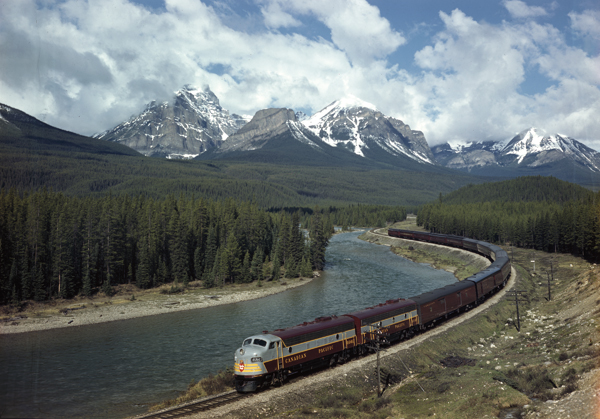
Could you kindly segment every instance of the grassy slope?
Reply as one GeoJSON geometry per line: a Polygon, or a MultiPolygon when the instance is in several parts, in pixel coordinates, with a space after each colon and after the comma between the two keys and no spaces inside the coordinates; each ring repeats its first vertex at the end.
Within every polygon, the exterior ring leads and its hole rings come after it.
{"type": "MultiPolygon", "coordinates": [[[[302,417],[305,411],[315,411],[317,417],[398,417],[423,418],[433,416],[452,419],[498,417],[499,411],[512,408],[516,416],[521,412],[534,413],[547,411],[545,400],[561,400],[578,388],[579,380],[583,374],[597,367],[600,354],[596,323],[600,320],[600,312],[597,308],[597,296],[600,285],[600,273],[584,261],[569,255],[549,254],[522,249],[513,249],[516,267],[520,276],[516,289],[525,291],[525,301],[520,303],[521,331],[515,330],[516,316],[514,300],[506,298],[483,314],[423,343],[415,348],[387,358],[382,362],[383,370],[402,382],[387,389],[382,399],[378,399],[374,393],[373,371],[360,371],[351,379],[354,385],[329,388],[327,392],[316,392],[306,406],[290,409],[291,417],[302,417]],[[550,258],[554,258],[555,278],[552,301],[546,301],[547,292],[543,270],[549,269],[550,258]],[[457,356],[473,361],[457,368],[446,368],[439,362],[450,356],[457,356]],[[537,273],[532,273],[531,258],[537,259],[537,273]],[[412,374],[408,374],[404,364],[409,368],[412,374]]],[[[594,408],[590,405],[582,405],[582,414],[594,408]]]]}

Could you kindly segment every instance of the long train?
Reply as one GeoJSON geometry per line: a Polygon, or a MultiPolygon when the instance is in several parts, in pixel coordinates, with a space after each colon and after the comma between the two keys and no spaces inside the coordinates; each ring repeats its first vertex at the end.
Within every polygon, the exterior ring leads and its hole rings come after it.
{"type": "Polygon", "coordinates": [[[322,317],[290,328],[275,330],[246,338],[235,353],[234,372],[235,385],[238,392],[251,392],[275,384],[281,384],[291,375],[346,361],[352,357],[366,353],[378,337],[390,342],[405,339],[434,325],[452,314],[471,309],[504,286],[510,276],[511,266],[507,252],[493,244],[457,236],[395,229],[388,229],[389,236],[456,247],[483,255],[493,262],[487,268],[461,281],[406,299],[393,299],[381,304],[341,316],[322,317]]]}

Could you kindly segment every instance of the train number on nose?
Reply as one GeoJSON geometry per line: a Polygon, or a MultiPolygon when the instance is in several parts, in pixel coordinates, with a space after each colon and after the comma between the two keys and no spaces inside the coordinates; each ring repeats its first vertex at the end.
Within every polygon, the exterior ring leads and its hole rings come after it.
{"type": "Polygon", "coordinates": [[[239,366],[240,373],[241,372],[243,372],[245,367],[243,361],[240,361],[239,366]]]}

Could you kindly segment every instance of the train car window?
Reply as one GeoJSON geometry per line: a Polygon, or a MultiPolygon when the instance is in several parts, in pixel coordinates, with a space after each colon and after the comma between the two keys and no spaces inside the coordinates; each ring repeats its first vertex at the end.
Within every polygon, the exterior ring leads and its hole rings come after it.
{"type": "Polygon", "coordinates": [[[267,342],[265,340],[259,339],[254,339],[254,345],[256,345],[260,346],[265,347],[267,346],[267,342]]]}
{"type": "Polygon", "coordinates": [[[288,351],[289,351],[290,354],[292,351],[292,347],[290,347],[288,351]]]}
{"type": "Polygon", "coordinates": [[[336,334],[336,340],[339,340],[339,334],[336,334]]]}
{"type": "Polygon", "coordinates": [[[252,343],[252,339],[246,339],[243,344],[243,346],[246,346],[251,344],[252,343]]]}

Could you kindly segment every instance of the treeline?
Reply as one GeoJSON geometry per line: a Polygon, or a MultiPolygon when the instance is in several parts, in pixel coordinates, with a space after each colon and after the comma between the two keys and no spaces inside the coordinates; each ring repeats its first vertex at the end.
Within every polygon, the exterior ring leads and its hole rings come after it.
{"type": "Polygon", "coordinates": [[[133,283],[140,288],[148,288],[170,283],[185,285],[190,281],[201,280],[204,287],[220,286],[229,283],[277,279],[283,274],[288,277],[311,274],[313,269],[323,269],[325,250],[333,229],[327,215],[317,210],[307,219],[308,236],[300,228],[300,213],[270,213],[249,202],[239,203],[231,199],[219,201],[169,196],[165,199],[154,199],[142,196],[133,197],[127,195],[79,198],[46,191],[23,193],[2,189],[0,193],[0,303],[4,304],[28,299],[43,300],[56,297],[69,298],[79,294],[89,296],[99,291],[111,294],[115,285],[133,283]]]}
{"type": "Polygon", "coordinates": [[[570,201],[577,201],[591,197],[594,193],[581,186],[561,180],[551,176],[525,176],[505,181],[475,185],[468,185],[450,193],[445,196],[440,196],[440,200],[447,204],[462,204],[467,203],[500,201],[507,202],[541,202],[566,203],[570,201]]]}
{"type": "Polygon", "coordinates": [[[298,212],[303,225],[307,226],[313,214],[317,212],[322,214],[323,218],[328,220],[328,229],[333,229],[333,225],[340,226],[344,231],[353,226],[360,227],[384,227],[395,222],[405,220],[407,215],[407,211],[405,207],[399,206],[374,205],[362,204],[356,204],[342,207],[329,206],[321,209],[317,206],[315,209],[294,207],[274,208],[270,208],[268,212],[275,212],[284,211],[290,213],[298,212]]]}
{"type": "Polygon", "coordinates": [[[417,224],[433,232],[459,235],[495,243],[511,243],[519,247],[530,248],[551,252],[563,252],[576,254],[596,261],[600,256],[600,194],[589,194],[586,198],[565,203],[545,201],[537,202],[507,202],[501,201],[455,204],[447,204],[439,201],[425,205],[418,211],[417,224]]]}

